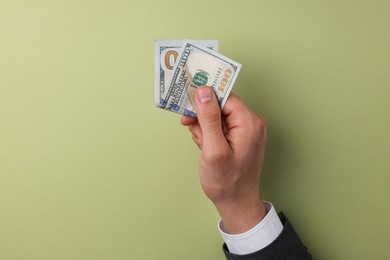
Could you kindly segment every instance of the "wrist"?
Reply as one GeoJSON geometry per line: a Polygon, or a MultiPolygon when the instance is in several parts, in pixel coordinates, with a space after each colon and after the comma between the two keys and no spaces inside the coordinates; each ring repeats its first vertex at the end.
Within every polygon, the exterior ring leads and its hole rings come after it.
{"type": "Polygon", "coordinates": [[[266,207],[259,197],[251,200],[232,200],[220,202],[215,205],[218,211],[221,218],[221,227],[226,233],[233,234],[238,234],[243,233],[249,230],[255,226],[266,216],[267,212],[266,207]]]}

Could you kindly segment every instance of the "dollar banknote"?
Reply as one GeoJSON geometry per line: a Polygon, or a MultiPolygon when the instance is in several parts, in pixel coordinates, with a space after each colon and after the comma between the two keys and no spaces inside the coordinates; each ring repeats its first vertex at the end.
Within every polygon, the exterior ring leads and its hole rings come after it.
{"type": "Polygon", "coordinates": [[[178,57],[181,55],[182,47],[185,42],[190,42],[213,50],[218,52],[218,42],[215,40],[156,40],[155,43],[155,105],[160,108],[166,96],[168,88],[171,82],[173,74],[173,69],[178,57]]]}
{"type": "Polygon", "coordinates": [[[217,52],[204,47],[192,42],[184,42],[181,53],[172,71],[173,74],[168,87],[165,86],[164,92],[161,96],[159,107],[168,110],[188,116],[196,117],[196,113],[194,107],[195,92],[198,87],[205,85],[210,86],[216,94],[219,104],[223,108],[242,65],[222,55],[217,52]]]}

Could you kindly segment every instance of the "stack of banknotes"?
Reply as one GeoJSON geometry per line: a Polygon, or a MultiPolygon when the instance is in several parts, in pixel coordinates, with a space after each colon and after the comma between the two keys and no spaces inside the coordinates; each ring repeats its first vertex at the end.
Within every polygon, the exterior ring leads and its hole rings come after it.
{"type": "Polygon", "coordinates": [[[196,117],[194,102],[196,88],[206,85],[212,88],[216,94],[219,104],[223,108],[242,65],[218,53],[218,42],[214,40],[157,40],[155,43],[155,105],[160,108],[188,116],[196,117]]]}

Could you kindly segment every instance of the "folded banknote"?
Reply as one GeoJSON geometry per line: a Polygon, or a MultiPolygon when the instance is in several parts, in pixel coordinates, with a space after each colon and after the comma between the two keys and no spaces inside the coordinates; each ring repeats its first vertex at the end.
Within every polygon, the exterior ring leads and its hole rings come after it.
{"type": "Polygon", "coordinates": [[[217,46],[217,41],[156,41],[156,48],[155,53],[156,57],[155,92],[155,103],[158,107],[187,116],[196,117],[196,113],[194,107],[194,96],[197,88],[204,85],[210,86],[216,94],[219,104],[223,108],[239,72],[242,65],[216,52],[217,46]],[[179,43],[183,43],[179,48],[179,43]]]}

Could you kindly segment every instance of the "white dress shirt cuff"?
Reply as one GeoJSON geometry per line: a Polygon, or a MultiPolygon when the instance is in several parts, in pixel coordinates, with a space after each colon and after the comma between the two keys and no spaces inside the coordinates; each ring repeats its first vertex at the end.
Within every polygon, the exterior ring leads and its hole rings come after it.
{"type": "Polygon", "coordinates": [[[260,250],[264,248],[273,242],[279,235],[282,232],[283,226],[279,218],[273,205],[269,202],[264,202],[267,209],[267,214],[256,226],[249,230],[243,233],[239,234],[233,235],[226,233],[222,230],[222,219],[218,223],[218,228],[221,234],[223,239],[227,246],[230,252],[234,254],[241,255],[249,254],[260,250]]]}

